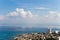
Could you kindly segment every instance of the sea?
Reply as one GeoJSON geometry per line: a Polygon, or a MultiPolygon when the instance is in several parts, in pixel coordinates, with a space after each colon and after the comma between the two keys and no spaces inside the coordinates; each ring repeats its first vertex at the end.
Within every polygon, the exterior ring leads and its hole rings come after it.
{"type": "MultiPolygon", "coordinates": [[[[20,34],[32,33],[37,32],[47,32],[49,30],[46,28],[27,28],[15,27],[10,27],[6,26],[8,27],[4,26],[2,27],[0,27],[0,40],[14,40],[14,36],[15,37],[20,34]]],[[[54,28],[52,28],[52,31],[59,30],[60,30],[60,29],[54,28]]]]}

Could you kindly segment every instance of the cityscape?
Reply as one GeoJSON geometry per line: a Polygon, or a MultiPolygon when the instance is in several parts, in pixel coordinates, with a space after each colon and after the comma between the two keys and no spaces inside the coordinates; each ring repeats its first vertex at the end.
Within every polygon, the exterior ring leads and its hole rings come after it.
{"type": "Polygon", "coordinates": [[[13,39],[15,40],[60,40],[60,32],[58,31],[56,31],[52,32],[50,28],[48,28],[48,32],[36,33],[30,33],[18,35],[18,36],[13,39]]]}

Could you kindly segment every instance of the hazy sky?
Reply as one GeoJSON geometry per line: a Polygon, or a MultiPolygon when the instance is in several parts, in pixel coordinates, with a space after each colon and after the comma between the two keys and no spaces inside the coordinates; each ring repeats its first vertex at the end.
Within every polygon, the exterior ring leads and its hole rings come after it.
{"type": "Polygon", "coordinates": [[[0,0],[0,25],[3,26],[1,25],[5,26],[6,25],[10,26],[15,25],[15,26],[19,25],[23,25],[23,27],[27,25],[31,25],[29,26],[34,25],[34,26],[45,25],[60,25],[60,0],[0,0]]]}

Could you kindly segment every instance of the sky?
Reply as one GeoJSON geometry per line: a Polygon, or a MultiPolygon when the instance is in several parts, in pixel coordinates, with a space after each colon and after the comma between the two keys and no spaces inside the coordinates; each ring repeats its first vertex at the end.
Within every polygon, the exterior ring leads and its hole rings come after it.
{"type": "Polygon", "coordinates": [[[40,25],[49,26],[47,25],[52,26],[60,26],[60,0],[0,0],[0,26],[16,26],[27,27],[25,26],[29,27],[33,27],[42,26],[40,25]]]}

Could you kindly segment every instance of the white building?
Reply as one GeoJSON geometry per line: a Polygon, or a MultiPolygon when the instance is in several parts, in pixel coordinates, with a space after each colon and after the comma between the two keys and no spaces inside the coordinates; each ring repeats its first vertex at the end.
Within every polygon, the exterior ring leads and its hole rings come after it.
{"type": "Polygon", "coordinates": [[[59,35],[58,40],[60,40],[60,36],[59,35]]]}
{"type": "Polygon", "coordinates": [[[58,34],[59,31],[58,30],[54,31],[58,34]]]}
{"type": "Polygon", "coordinates": [[[51,28],[48,28],[48,33],[52,33],[51,28]]]}

